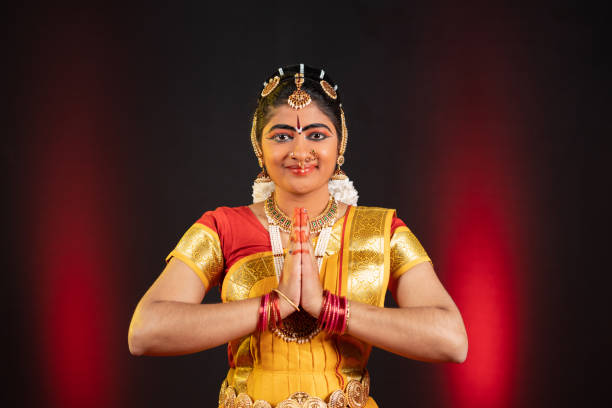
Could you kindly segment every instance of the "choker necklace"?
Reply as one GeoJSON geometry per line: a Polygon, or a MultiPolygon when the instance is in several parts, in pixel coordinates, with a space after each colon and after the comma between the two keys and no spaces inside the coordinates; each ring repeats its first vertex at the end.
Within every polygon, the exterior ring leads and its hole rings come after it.
{"type": "MultiPolygon", "coordinates": [[[[274,224],[278,226],[281,230],[287,233],[291,232],[292,221],[278,206],[275,199],[275,195],[273,192],[266,200],[264,206],[265,212],[269,219],[273,220],[274,224]]],[[[310,220],[310,232],[314,234],[320,233],[322,229],[333,224],[337,213],[338,208],[337,203],[333,195],[330,195],[330,199],[326,207],[322,213],[315,218],[310,220]]]]}

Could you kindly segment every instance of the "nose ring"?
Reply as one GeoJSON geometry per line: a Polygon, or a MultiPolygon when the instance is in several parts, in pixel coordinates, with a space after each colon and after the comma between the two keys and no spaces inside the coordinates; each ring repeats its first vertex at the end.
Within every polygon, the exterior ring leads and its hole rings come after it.
{"type": "Polygon", "coordinates": [[[292,152],[290,152],[289,156],[291,159],[295,159],[295,154],[292,150],[292,152]]]}
{"type": "Polygon", "coordinates": [[[306,159],[306,162],[309,162],[320,159],[319,158],[319,156],[317,153],[313,148],[310,152],[309,150],[309,155],[306,159]]]}

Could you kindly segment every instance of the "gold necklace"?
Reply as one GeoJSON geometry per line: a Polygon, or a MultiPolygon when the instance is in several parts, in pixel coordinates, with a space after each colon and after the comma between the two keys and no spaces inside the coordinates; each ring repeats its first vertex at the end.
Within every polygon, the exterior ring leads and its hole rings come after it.
{"type": "MultiPolygon", "coordinates": [[[[283,231],[289,233],[291,232],[292,221],[278,206],[276,202],[274,192],[265,200],[264,208],[266,215],[283,231]]],[[[331,226],[334,222],[338,207],[335,198],[331,195],[326,207],[322,213],[315,218],[310,220],[310,232],[314,234],[318,233],[327,226],[331,226]]]]}

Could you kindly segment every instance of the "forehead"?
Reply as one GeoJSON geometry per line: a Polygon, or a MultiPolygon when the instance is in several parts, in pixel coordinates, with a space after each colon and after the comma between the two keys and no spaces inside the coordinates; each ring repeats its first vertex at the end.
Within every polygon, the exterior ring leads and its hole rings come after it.
{"type": "Polygon", "coordinates": [[[312,123],[322,123],[328,125],[330,129],[334,129],[333,122],[313,103],[312,103],[302,109],[296,110],[287,105],[283,105],[275,108],[270,113],[268,122],[264,128],[268,128],[277,124],[286,124],[292,126],[297,127],[297,121],[299,116],[299,122],[302,127],[312,123]]]}

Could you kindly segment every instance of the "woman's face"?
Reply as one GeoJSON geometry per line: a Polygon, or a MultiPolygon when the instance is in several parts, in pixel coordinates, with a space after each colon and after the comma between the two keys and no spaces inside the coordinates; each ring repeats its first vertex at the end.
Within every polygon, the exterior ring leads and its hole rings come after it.
{"type": "Polygon", "coordinates": [[[334,171],[337,157],[338,145],[338,138],[333,123],[318,107],[314,102],[299,111],[285,105],[276,108],[272,111],[268,122],[263,129],[261,142],[265,167],[269,175],[278,188],[285,190],[294,194],[305,194],[327,186],[328,182],[334,171]]]}

